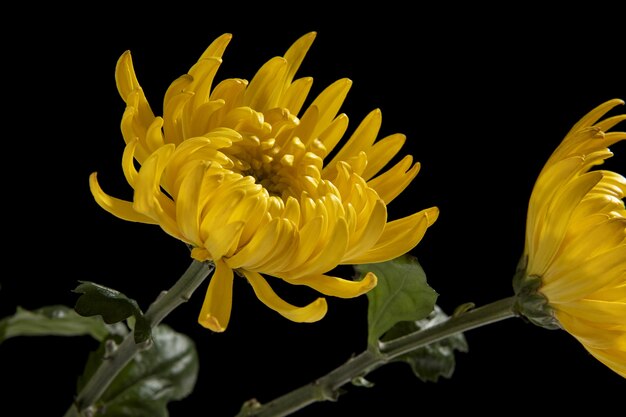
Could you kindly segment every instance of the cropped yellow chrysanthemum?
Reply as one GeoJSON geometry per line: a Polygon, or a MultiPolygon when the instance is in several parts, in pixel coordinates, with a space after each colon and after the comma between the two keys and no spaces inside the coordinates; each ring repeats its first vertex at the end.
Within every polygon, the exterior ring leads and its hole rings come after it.
{"type": "Polygon", "coordinates": [[[607,147],[626,138],[626,132],[607,132],[618,123],[626,119],[626,115],[618,115],[599,121],[608,111],[624,101],[615,99],[602,104],[583,117],[571,130],[549,159],[538,178],[530,199],[528,213],[525,252],[526,266],[523,280],[528,284],[535,280],[537,290],[544,298],[555,325],[564,329],[578,340],[593,356],[620,375],[626,377],[626,212],[623,199],[626,194],[626,179],[616,172],[590,169],[613,155],[607,147]]]}
{"type": "Polygon", "coordinates": [[[312,322],[321,319],[328,309],[323,297],[304,307],[296,307],[280,299],[261,274],[280,278],[291,284],[306,285],[326,295],[346,298],[361,295],[376,285],[376,277],[370,273],[361,282],[325,275],[338,265],[380,262],[400,256],[415,247],[438,216],[438,208],[432,207],[398,220],[387,222],[387,205],[406,188],[420,170],[408,155],[387,171],[380,173],[405,143],[405,135],[395,134],[376,141],[381,124],[380,110],[372,111],[355,130],[345,145],[326,164],[322,163],[347,131],[348,117],[338,113],[351,85],[351,80],[341,79],[324,89],[304,112],[298,117],[312,85],[312,78],[293,78],[313,41],[316,33],[309,33],[295,42],[282,57],[275,57],[263,65],[249,83],[242,79],[225,79],[213,87],[214,78],[231,35],[225,34],[214,41],[187,74],[173,82],[164,97],[163,117],[154,116],[136,77],[129,52],[122,54],[116,69],[118,91],[127,105],[120,127],[127,145],[122,159],[124,175],[135,192],[132,203],[104,194],[93,173],[90,179],[91,190],[98,204],[111,213],[126,220],[160,225],[166,232],[191,246],[193,258],[200,261],[211,260],[216,265],[199,318],[200,324],[214,331],[224,331],[230,318],[234,271],[246,278],[261,301],[285,317],[298,322],[312,322]],[[134,161],[142,165],[137,172],[134,161]]]}

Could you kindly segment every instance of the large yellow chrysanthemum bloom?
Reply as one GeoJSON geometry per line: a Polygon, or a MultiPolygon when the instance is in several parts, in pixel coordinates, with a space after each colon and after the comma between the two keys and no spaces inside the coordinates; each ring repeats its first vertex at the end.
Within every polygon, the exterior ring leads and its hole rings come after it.
{"type": "Polygon", "coordinates": [[[624,101],[615,99],[602,104],[583,117],[571,130],[549,159],[536,181],[529,203],[524,262],[516,283],[516,291],[522,294],[521,305],[522,313],[539,324],[554,328],[561,327],[578,339],[593,356],[620,375],[626,377],[626,212],[623,199],[626,194],[626,179],[618,173],[605,170],[590,170],[593,166],[601,164],[612,155],[607,147],[626,138],[626,132],[607,132],[618,123],[626,119],[626,115],[618,115],[599,121],[608,111],[624,101]]]}
{"type": "Polygon", "coordinates": [[[338,265],[380,262],[400,256],[415,247],[438,216],[438,209],[433,207],[398,220],[387,222],[387,204],[402,192],[418,173],[420,165],[407,155],[386,172],[380,173],[404,145],[405,135],[395,134],[376,141],[381,124],[381,113],[376,109],[366,117],[330,161],[322,163],[347,131],[348,117],[338,113],[351,85],[351,80],[341,79],[324,89],[305,111],[299,115],[312,84],[312,78],[293,78],[314,39],[316,33],[309,33],[295,42],[282,57],[275,57],[263,65],[249,83],[242,79],[225,79],[213,87],[214,78],[231,35],[226,34],[216,39],[187,74],[176,80],[165,94],[162,118],[154,115],[136,78],[129,51],[122,55],[115,70],[118,90],[127,105],[121,126],[126,145],[123,157],[123,171],[134,192],[133,202],[124,201],[104,194],[93,173],[90,179],[91,190],[98,204],[111,213],[126,220],[160,225],[166,232],[193,247],[191,256],[199,261],[212,260],[216,265],[199,318],[200,324],[214,331],[224,331],[231,313],[234,272],[245,276],[262,302],[289,319],[299,322],[312,322],[321,319],[328,309],[323,297],[304,307],[296,307],[279,298],[261,274],[280,278],[291,284],[306,285],[326,295],[348,298],[363,294],[376,285],[376,278],[372,273],[359,282],[325,275],[338,265]],[[142,165],[137,172],[134,161],[142,165]]]}

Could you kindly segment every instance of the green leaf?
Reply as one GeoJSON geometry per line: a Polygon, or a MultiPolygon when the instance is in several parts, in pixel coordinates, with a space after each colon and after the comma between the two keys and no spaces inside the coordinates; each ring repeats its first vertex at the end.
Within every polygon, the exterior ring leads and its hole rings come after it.
{"type": "MultiPolygon", "coordinates": [[[[153,329],[152,343],[147,349],[140,351],[116,377],[97,403],[95,417],[117,417],[121,416],[144,417],[168,417],[167,404],[171,401],[181,400],[193,391],[196,381],[199,367],[197,354],[194,342],[187,336],[174,331],[166,325],[160,325],[153,329]]],[[[93,374],[102,361],[106,351],[110,349],[111,339],[101,344],[100,348],[90,355],[83,376],[79,382],[79,390],[93,374]]]]}
{"type": "MultiPolygon", "coordinates": [[[[468,346],[463,333],[458,333],[440,341],[435,342],[394,359],[394,361],[402,361],[408,363],[411,367],[415,375],[423,381],[428,381],[437,382],[440,377],[450,378],[454,371],[456,363],[454,351],[468,352],[468,346]]],[[[437,305],[433,311],[427,318],[412,322],[405,322],[399,323],[384,335],[383,341],[392,340],[410,333],[431,327],[447,320],[448,317],[437,305]]]]}
{"type": "Polygon", "coordinates": [[[107,337],[112,330],[111,326],[107,326],[99,317],[84,317],[79,315],[72,309],[66,306],[60,305],[53,305],[44,307],[31,311],[18,307],[14,315],[3,318],[0,322],[0,343],[12,337],[23,336],[78,336],[89,335],[99,341],[101,341],[107,337]]]}
{"type": "Polygon", "coordinates": [[[117,291],[92,282],[84,281],[79,281],[82,283],[73,291],[82,294],[76,302],[75,309],[78,314],[88,317],[98,315],[100,315],[105,322],[109,324],[120,322],[132,316],[135,320],[134,327],[134,338],[136,343],[140,343],[149,339],[151,335],[151,327],[149,322],[145,318],[136,301],[117,291]]]}
{"type": "Polygon", "coordinates": [[[415,257],[405,255],[390,261],[373,264],[356,265],[354,269],[361,274],[361,278],[368,272],[372,272],[378,277],[378,285],[367,293],[369,305],[368,312],[368,344],[373,348],[378,349],[378,339],[386,332],[397,323],[403,321],[415,321],[425,317],[433,310],[438,294],[426,283],[426,275],[415,257]]]}

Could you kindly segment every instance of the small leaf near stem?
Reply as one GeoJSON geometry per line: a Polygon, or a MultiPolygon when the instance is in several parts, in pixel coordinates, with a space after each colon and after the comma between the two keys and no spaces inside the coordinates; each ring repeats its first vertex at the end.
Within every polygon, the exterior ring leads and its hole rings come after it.
{"type": "Polygon", "coordinates": [[[130,317],[134,317],[134,335],[135,343],[143,343],[151,337],[150,326],[143,314],[136,301],[113,289],[91,282],[81,280],[81,284],[73,291],[82,294],[78,299],[75,306],[76,312],[81,315],[87,317],[100,315],[105,323],[111,324],[120,322],[130,317]]]}
{"type": "Polygon", "coordinates": [[[378,349],[378,341],[380,337],[397,323],[403,321],[415,321],[425,318],[433,310],[438,294],[426,283],[426,275],[415,257],[405,255],[390,261],[373,264],[355,265],[355,269],[363,276],[368,272],[372,272],[378,277],[378,285],[367,293],[369,305],[368,312],[368,345],[374,349],[378,349]]]}

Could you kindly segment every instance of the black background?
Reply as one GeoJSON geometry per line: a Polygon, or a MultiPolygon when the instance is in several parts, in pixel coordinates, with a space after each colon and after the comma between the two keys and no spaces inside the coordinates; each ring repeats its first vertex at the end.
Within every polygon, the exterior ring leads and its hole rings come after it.
{"type": "MultiPolygon", "coordinates": [[[[300,35],[317,30],[318,36],[297,75],[315,78],[309,101],[332,81],[345,77],[355,82],[341,111],[348,113],[351,131],[368,112],[379,107],[384,117],[380,137],[400,131],[409,137],[401,154],[411,153],[423,169],[403,195],[388,206],[392,220],[436,204],[442,214],[413,253],[422,263],[432,287],[439,293],[438,304],[449,313],[462,302],[486,303],[512,295],[511,278],[523,247],[526,206],[536,175],[569,128],[590,109],[610,98],[626,99],[624,33],[611,21],[611,10],[587,10],[577,16],[551,15],[544,10],[462,10],[445,6],[438,10],[347,10],[280,7],[262,12],[246,8],[189,8],[177,3],[155,10],[159,17],[123,8],[105,20],[107,10],[73,11],[73,16],[29,23],[4,39],[6,43],[4,173],[5,207],[5,272],[1,280],[0,311],[4,317],[20,306],[30,309],[52,304],[74,305],[77,280],[91,280],[118,290],[137,300],[144,309],[184,271],[190,261],[186,247],[154,226],[124,222],[99,209],[88,190],[88,174],[97,170],[104,190],[125,199],[131,196],[119,165],[124,144],[118,128],[124,107],[114,84],[114,65],[124,50],[131,49],[137,75],[156,113],[161,114],[162,95],[171,81],[187,71],[213,39],[226,31],[234,35],[216,79],[235,77],[250,79],[265,61],[284,52],[300,35]]],[[[337,403],[317,403],[297,413],[298,417],[368,412],[383,406],[390,415],[461,410],[489,415],[513,408],[524,412],[539,408],[570,412],[592,402],[597,412],[623,407],[624,380],[595,360],[567,332],[542,330],[515,318],[466,333],[470,352],[458,354],[456,374],[435,384],[418,381],[405,364],[390,364],[368,375],[375,388],[348,387],[337,403]]],[[[267,401],[327,373],[366,347],[366,297],[350,300],[329,299],[329,314],[316,324],[293,324],[262,305],[242,279],[235,284],[233,314],[227,332],[215,335],[196,324],[205,286],[164,321],[195,339],[202,366],[193,395],[169,406],[171,415],[233,416],[250,397],[267,401]]],[[[73,388],[89,351],[97,347],[90,338],[14,338],[0,345],[0,376],[3,407],[19,406],[21,415],[62,415],[72,399],[73,388]]],[[[310,291],[276,285],[289,301],[303,303],[315,297],[310,291]]],[[[618,154],[606,165],[624,174],[626,147],[623,142],[612,149],[618,154]]]]}

